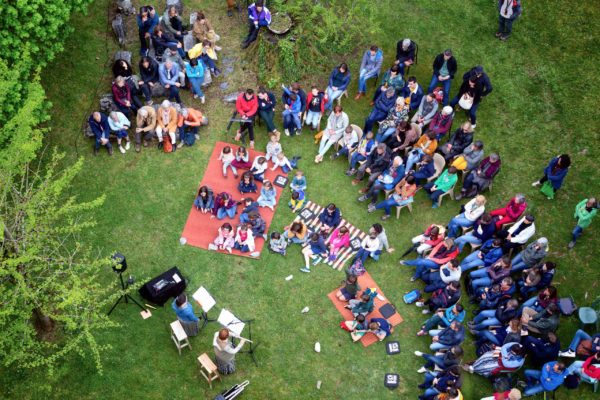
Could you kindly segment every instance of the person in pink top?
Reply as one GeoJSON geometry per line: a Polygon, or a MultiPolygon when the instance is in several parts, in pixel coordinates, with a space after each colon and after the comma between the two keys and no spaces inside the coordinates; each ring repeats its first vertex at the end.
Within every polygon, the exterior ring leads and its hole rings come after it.
{"type": "Polygon", "coordinates": [[[527,203],[523,194],[518,194],[509,201],[505,207],[494,210],[489,213],[493,217],[498,217],[496,221],[496,229],[500,230],[504,224],[513,223],[517,221],[527,208],[527,203]]]}
{"type": "Polygon", "coordinates": [[[328,264],[332,264],[336,260],[338,253],[339,255],[340,250],[350,245],[350,235],[347,227],[343,226],[335,229],[325,243],[329,246],[329,251],[328,264]]]}

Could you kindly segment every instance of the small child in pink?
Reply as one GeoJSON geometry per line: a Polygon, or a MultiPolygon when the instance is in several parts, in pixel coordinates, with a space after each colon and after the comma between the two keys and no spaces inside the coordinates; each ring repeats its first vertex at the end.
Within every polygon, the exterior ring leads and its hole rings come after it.
{"type": "Polygon", "coordinates": [[[343,226],[337,228],[333,231],[331,235],[326,242],[329,246],[329,255],[327,263],[331,266],[335,260],[341,249],[350,245],[350,235],[347,227],[343,226]]]}
{"type": "Polygon", "coordinates": [[[234,236],[235,236],[234,231],[230,223],[224,223],[218,230],[218,235],[212,243],[208,245],[209,250],[226,250],[231,253],[235,243],[234,236]]]}

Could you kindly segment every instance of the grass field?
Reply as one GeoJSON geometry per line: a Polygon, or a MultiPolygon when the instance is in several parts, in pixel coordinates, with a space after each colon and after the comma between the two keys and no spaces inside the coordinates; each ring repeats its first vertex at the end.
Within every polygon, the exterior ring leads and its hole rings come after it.
{"type": "MultiPolygon", "coordinates": [[[[108,92],[111,76],[103,61],[117,48],[111,38],[105,43],[107,0],[96,0],[87,16],[74,17],[75,33],[68,38],[64,55],[44,72],[43,82],[53,106],[48,145],[66,151],[69,161],[85,156],[85,169],[71,189],[83,201],[107,193],[107,202],[97,213],[98,227],[83,238],[106,254],[116,249],[126,254],[131,272],[141,282],[176,264],[190,281],[190,292],[202,284],[215,296],[219,306],[228,308],[243,318],[254,318],[253,337],[261,343],[257,351],[258,368],[244,355],[237,356],[238,372],[210,390],[198,371],[195,359],[202,352],[212,353],[213,324],[191,341],[193,349],[178,356],[169,336],[168,325],[175,317],[169,305],[153,312],[153,318],[142,321],[135,306],[119,306],[112,315],[124,327],[103,333],[102,342],[113,347],[104,353],[104,374],[99,376],[90,360],[75,356],[63,362],[50,379],[42,371],[2,373],[2,398],[22,399],[59,398],[111,399],[212,399],[218,392],[246,379],[251,381],[243,399],[308,399],[415,398],[421,377],[415,372],[421,364],[412,351],[426,349],[429,342],[414,335],[423,319],[419,309],[402,304],[402,295],[416,286],[408,281],[412,271],[398,265],[398,252],[408,247],[409,239],[431,222],[445,224],[459,210],[459,204],[448,199],[435,211],[421,192],[412,211],[383,224],[397,252],[367,266],[370,273],[405,319],[391,337],[401,342],[402,354],[390,358],[381,345],[353,345],[338,325],[340,316],[326,296],[343,279],[343,273],[317,266],[309,276],[297,271],[302,263],[299,249],[291,249],[286,259],[264,251],[259,261],[209,253],[177,242],[215,141],[228,139],[224,130],[231,108],[218,100],[222,95],[216,83],[207,93],[207,105],[201,108],[211,120],[197,145],[168,155],[149,148],[139,153],[92,156],[92,142],[81,137],[81,128],[99,94],[108,92]],[[399,372],[403,383],[391,392],[382,386],[385,372],[399,372]],[[319,355],[312,350],[317,339],[323,348],[319,355]],[[304,316],[299,311],[306,305],[312,310],[304,316]],[[317,380],[324,382],[320,390],[315,389],[317,380]],[[289,273],[295,276],[289,283],[284,280],[289,273]]],[[[600,18],[597,2],[585,0],[574,5],[568,3],[524,2],[524,14],[515,24],[513,37],[505,44],[494,38],[496,17],[494,0],[401,1],[378,0],[384,35],[375,42],[385,50],[385,65],[391,63],[397,40],[407,36],[420,44],[418,65],[410,69],[427,88],[434,55],[451,46],[459,63],[459,75],[478,63],[484,65],[495,88],[479,109],[476,137],[484,141],[487,151],[498,151],[505,162],[487,202],[490,208],[502,205],[516,192],[526,193],[539,233],[550,238],[550,257],[560,265],[554,282],[563,296],[572,295],[583,306],[599,294],[597,261],[600,256],[595,240],[598,224],[588,229],[573,252],[566,252],[575,204],[585,197],[598,194],[600,176],[596,168],[600,130],[594,89],[599,85],[597,38],[591,22],[600,18]],[[549,159],[562,152],[570,153],[574,162],[565,184],[554,201],[548,201],[529,184],[538,178],[549,159]]],[[[341,159],[312,164],[316,150],[311,137],[307,134],[281,140],[286,153],[303,155],[299,166],[307,173],[309,199],[322,204],[334,201],[352,223],[363,230],[379,220],[379,214],[366,214],[366,205],[357,202],[357,189],[343,173],[347,166],[341,159]]],[[[239,44],[245,32],[245,22],[227,18],[221,0],[186,3],[186,18],[192,5],[205,8],[222,40],[225,56],[240,57],[239,44]]],[[[233,76],[226,78],[232,88],[254,85],[256,67],[238,60],[233,76]]],[[[462,389],[466,399],[477,399],[490,392],[490,384],[482,378],[468,376],[462,389]]],[[[362,125],[369,108],[367,99],[356,103],[351,98],[342,100],[352,122],[362,125]]],[[[576,317],[564,318],[558,333],[565,348],[578,324],[576,317]]],[[[294,218],[284,204],[275,215],[271,230],[279,230],[294,218]]],[[[307,77],[305,87],[315,80],[324,82],[333,64],[345,57],[333,54],[331,65],[324,65],[321,77],[307,77]]],[[[578,399],[596,398],[585,383],[576,393],[578,399]]],[[[258,149],[266,145],[265,127],[259,128],[258,149]]],[[[470,335],[466,341],[467,361],[474,355],[470,335]]],[[[105,283],[114,286],[116,275],[106,270],[105,283]]],[[[348,59],[355,77],[360,59],[348,59]]],[[[458,90],[459,78],[453,84],[452,93],[458,90]]],[[[349,93],[357,90],[354,78],[349,93]]]]}

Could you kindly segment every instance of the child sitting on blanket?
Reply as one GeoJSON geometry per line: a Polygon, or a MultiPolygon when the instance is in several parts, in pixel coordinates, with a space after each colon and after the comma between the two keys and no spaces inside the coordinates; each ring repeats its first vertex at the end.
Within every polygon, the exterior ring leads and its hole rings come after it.
{"type": "Polygon", "coordinates": [[[243,169],[250,169],[252,164],[249,161],[249,154],[247,150],[244,146],[240,146],[237,151],[235,155],[235,159],[231,163],[233,167],[243,169]]]}
{"type": "Polygon", "coordinates": [[[376,335],[379,341],[383,341],[386,337],[391,335],[393,328],[386,319],[382,318],[373,318],[369,321],[368,328],[368,332],[376,335]]]}
{"type": "Polygon", "coordinates": [[[206,186],[201,186],[198,192],[197,197],[194,202],[194,207],[199,211],[203,213],[207,213],[211,212],[214,205],[213,193],[211,189],[206,186]]]}
{"type": "Polygon", "coordinates": [[[229,193],[223,192],[216,196],[214,202],[214,206],[212,211],[213,215],[210,217],[212,218],[216,217],[220,220],[226,217],[233,219],[237,211],[237,203],[232,197],[229,193]]]}
{"type": "Polygon", "coordinates": [[[234,177],[238,177],[237,169],[231,164],[235,160],[235,156],[233,155],[231,147],[227,146],[222,149],[222,151],[217,159],[222,161],[222,166],[223,176],[227,179],[227,168],[231,168],[234,177]]]}
{"type": "Polygon", "coordinates": [[[293,243],[302,244],[306,241],[308,232],[308,228],[303,222],[299,221],[294,221],[291,225],[284,228],[284,233],[283,235],[288,242],[289,243],[293,243]]]}
{"type": "Polygon", "coordinates": [[[305,177],[303,172],[299,170],[297,170],[293,179],[290,185],[291,191],[300,191],[305,192],[307,188],[307,182],[306,177],[305,177]]]}
{"type": "Polygon", "coordinates": [[[264,179],[264,174],[267,168],[268,168],[268,164],[265,157],[261,156],[259,156],[255,158],[251,168],[251,171],[253,175],[255,180],[262,182],[264,179]]]}
{"type": "Polygon", "coordinates": [[[265,157],[267,161],[275,160],[278,154],[282,152],[282,147],[280,143],[279,142],[279,138],[274,134],[270,135],[270,140],[266,147],[266,153],[265,157]]]}
{"type": "Polygon", "coordinates": [[[252,198],[248,197],[243,199],[240,203],[243,207],[242,211],[240,215],[240,222],[243,223],[248,223],[249,221],[249,216],[248,218],[249,213],[250,213],[254,211],[258,212],[258,207],[259,207],[258,203],[253,200],[252,198]]]}
{"type": "Polygon", "coordinates": [[[348,321],[344,321],[340,323],[340,327],[346,331],[350,332],[351,339],[355,342],[361,339],[368,330],[368,327],[366,321],[365,316],[359,313],[354,320],[348,321]]]}
{"type": "Polygon", "coordinates": [[[340,301],[347,302],[353,299],[355,299],[357,294],[360,290],[360,286],[358,283],[358,277],[350,272],[349,270],[345,270],[346,278],[342,283],[343,286],[337,291],[336,296],[340,301]]]}
{"type": "Polygon", "coordinates": [[[286,250],[288,242],[287,241],[279,232],[272,232],[270,239],[269,245],[269,249],[273,252],[280,254],[284,256],[286,255],[286,250]]]}
{"type": "Polygon", "coordinates": [[[238,186],[238,190],[242,193],[244,194],[249,193],[256,193],[258,189],[256,184],[254,181],[254,177],[252,173],[250,172],[245,172],[242,176],[242,177],[238,186]]]}
{"type": "Polygon", "coordinates": [[[288,173],[292,170],[292,166],[290,162],[283,152],[281,152],[272,160],[274,164],[274,166],[270,170],[274,171],[279,167],[281,167],[282,172],[287,174],[288,173]]]}
{"type": "Polygon", "coordinates": [[[350,246],[350,236],[348,228],[344,226],[336,228],[326,242],[329,246],[329,254],[327,263],[330,265],[335,261],[341,249],[350,246]]]}
{"type": "Polygon", "coordinates": [[[364,291],[360,298],[361,299],[353,299],[349,300],[349,304],[344,307],[350,309],[354,316],[361,314],[365,316],[374,310],[374,297],[372,297],[364,291]]]}
{"type": "Polygon", "coordinates": [[[266,240],[268,236],[265,234],[266,228],[266,222],[261,216],[258,211],[253,211],[248,214],[249,221],[248,223],[252,231],[253,237],[257,238],[261,236],[266,240]]]}
{"type": "Polygon", "coordinates": [[[268,179],[263,182],[263,186],[260,192],[260,196],[257,200],[259,206],[263,207],[267,207],[273,211],[276,203],[276,191],[272,184],[268,179]]]}
{"type": "Polygon", "coordinates": [[[228,223],[224,223],[218,230],[218,235],[213,242],[208,245],[208,250],[225,250],[231,253],[235,242],[234,239],[234,234],[233,227],[228,223]]]}
{"type": "Polygon", "coordinates": [[[306,201],[306,199],[305,195],[303,191],[294,191],[291,196],[291,200],[288,204],[294,213],[300,211],[303,207],[306,201]]]}
{"type": "Polygon", "coordinates": [[[313,262],[313,266],[318,264],[322,259],[326,257],[327,253],[327,249],[323,239],[320,235],[316,233],[312,233],[306,247],[302,248],[302,253],[304,257],[305,266],[299,270],[302,272],[310,273],[310,259],[314,260],[313,262]]]}
{"type": "Polygon", "coordinates": [[[321,223],[320,231],[321,235],[325,237],[329,235],[337,225],[339,225],[341,221],[341,213],[334,203],[330,203],[319,215],[319,220],[321,223]]]}
{"type": "MultiPolygon", "coordinates": [[[[243,253],[254,252],[255,246],[254,237],[251,230],[247,224],[241,224],[237,229],[235,237],[234,248],[239,251],[243,253]]],[[[253,254],[250,255],[254,256],[253,254]]]]}

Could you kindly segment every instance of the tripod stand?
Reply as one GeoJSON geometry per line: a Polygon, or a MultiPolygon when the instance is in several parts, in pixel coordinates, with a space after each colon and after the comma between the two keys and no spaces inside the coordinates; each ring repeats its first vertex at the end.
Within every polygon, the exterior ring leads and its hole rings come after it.
{"type": "MultiPolygon", "coordinates": [[[[239,353],[245,353],[249,354],[253,361],[256,366],[258,366],[258,364],[256,358],[254,354],[255,350],[260,344],[259,342],[252,342],[252,323],[255,319],[243,320],[240,319],[239,321],[244,323],[247,324],[248,328],[248,339],[249,349],[245,350],[240,350],[239,353]]],[[[237,323],[235,322],[231,323],[229,325],[237,323]]]]}
{"type": "Polygon", "coordinates": [[[200,319],[202,320],[199,330],[202,330],[208,323],[217,321],[216,319],[212,319],[208,318],[208,313],[203,311],[200,315],[200,319]]]}
{"type": "MultiPolygon", "coordinates": [[[[141,304],[128,294],[124,294],[119,297],[119,298],[115,303],[110,310],[107,315],[110,315],[119,303],[120,303],[123,299],[126,304],[130,304],[128,300],[130,300],[138,306],[139,306],[142,311],[147,311],[141,304]]],[[[123,291],[126,289],[126,286],[122,276],[122,272],[121,270],[118,274],[120,279],[121,287],[123,291]]]]}

